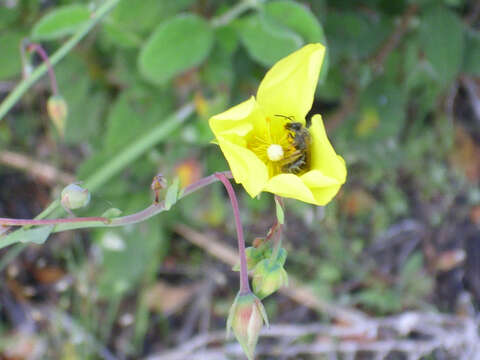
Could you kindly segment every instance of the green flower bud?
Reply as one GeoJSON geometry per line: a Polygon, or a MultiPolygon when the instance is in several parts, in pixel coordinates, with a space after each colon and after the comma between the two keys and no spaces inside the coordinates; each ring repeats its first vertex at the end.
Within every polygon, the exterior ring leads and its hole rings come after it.
{"type": "Polygon", "coordinates": [[[262,303],[253,293],[250,292],[245,294],[238,293],[230,310],[227,322],[227,337],[228,337],[231,329],[232,329],[238,342],[239,342],[249,360],[254,360],[254,351],[258,340],[259,334],[264,322],[269,326],[266,313],[262,303]]]}
{"type": "Polygon", "coordinates": [[[288,284],[288,277],[286,272],[283,267],[283,265],[278,262],[273,262],[269,259],[265,259],[258,263],[253,271],[253,279],[252,283],[254,292],[261,300],[278,290],[279,288],[288,284]]]}
{"type": "Polygon", "coordinates": [[[91,196],[89,190],[83,188],[77,184],[70,184],[63,189],[61,193],[61,204],[67,209],[71,210],[80,208],[88,205],[91,196]]]}
{"type": "Polygon", "coordinates": [[[62,96],[58,95],[54,95],[49,98],[47,104],[47,111],[50,118],[57,129],[60,135],[63,136],[64,134],[68,112],[68,106],[66,102],[62,96]]]}
{"type": "MultiPolygon", "coordinates": [[[[247,247],[245,250],[247,262],[247,266],[248,270],[252,270],[256,265],[256,264],[264,258],[264,251],[261,249],[253,247],[247,247]]],[[[235,271],[239,271],[240,267],[239,263],[237,263],[232,269],[235,271]]]]}

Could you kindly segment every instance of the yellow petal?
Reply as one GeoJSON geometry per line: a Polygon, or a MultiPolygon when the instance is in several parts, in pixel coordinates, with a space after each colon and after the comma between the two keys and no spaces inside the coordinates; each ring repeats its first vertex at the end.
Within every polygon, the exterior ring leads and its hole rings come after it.
{"type": "Polygon", "coordinates": [[[336,194],[340,188],[342,184],[338,179],[331,177],[327,176],[318,170],[312,170],[301,176],[301,179],[305,184],[311,191],[315,199],[314,204],[319,205],[324,205],[328,203],[336,194]]]}
{"type": "Polygon", "coordinates": [[[321,116],[317,114],[312,117],[312,124],[309,129],[312,138],[311,153],[311,170],[319,170],[324,176],[336,179],[341,184],[345,183],[347,173],[344,159],[336,153],[327,137],[321,116]]]}
{"type": "Polygon", "coordinates": [[[240,136],[244,136],[250,132],[256,122],[264,121],[264,117],[262,112],[259,108],[253,96],[250,99],[239,104],[220,114],[210,117],[209,124],[216,137],[231,134],[235,134],[240,136]]]}
{"type": "Polygon", "coordinates": [[[271,178],[268,182],[264,190],[275,194],[284,197],[297,199],[306,202],[315,204],[316,201],[312,192],[298,176],[293,174],[280,174],[271,178]]]}
{"type": "Polygon", "coordinates": [[[228,138],[222,137],[218,137],[218,143],[228,163],[234,178],[237,183],[241,183],[250,196],[254,197],[261,192],[268,180],[268,170],[265,164],[251,151],[246,148],[244,142],[245,140],[240,137],[235,137],[231,136],[228,138]]]}
{"type": "Polygon", "coordinates": [[[266,115],[273,118],[275,115],[294,116],[295,120],[303,122],[306,115],[311,108],[318,79],[325,52],[324,46],[318,43],[307,45],[276,63],[267,73],[260,85],[257,95],[257,100],[259,104],[263,109],[266,115]]]}

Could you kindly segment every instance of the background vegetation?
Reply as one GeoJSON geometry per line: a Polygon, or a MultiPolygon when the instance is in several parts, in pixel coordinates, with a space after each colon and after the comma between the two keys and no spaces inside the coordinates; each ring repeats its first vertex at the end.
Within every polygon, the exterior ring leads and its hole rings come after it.
{"type": "MultiPolygon", "coordinates": [[[[85,30],[96,10],[109,3],[116,5],[54,68],[60,90],[70,109],[63,137],[48,118],[45,105],[51,93],[47,77],[42,77],[10,108],[0,108],[0,217],[34,218],[57,197],[65,183],[81,180],[93,191],[91,205],[76,215],[97,216],[113,206],[128,215],[151,203],[150,181],[160,171],[169,179],[179,176],[184,185],[204,175],[228,169],[208,127],[208,117],[252,96],[267,69],[276,61],[308,42],[322,42],[328,46],[328,58],[322,71],[312,112],[322,114],[335,149],[345,157],[350,177],[338,197],[325,209],[287,200],[287,271],[307,288],[307,300],[287,294],[271,296],[264,302],[272,322],[298,325],[313,322],[350,326],[328,312],[329,305],[358,310],[375,318],[413,311],[450,313],[473,320],[480,297],[479,233],[480,215],[480,5],[475,0],[306,0],[302,1],[124,0],[0,0],[0,99],[6,99],[21,79],[22,65],[19,46],[24,37],[41,44],[51,56],[71,37],[85,30]]],[[[0,249],[0,357],[7,359],[52,359],[141,358],[175,348],[196,335],[224,329],[227,310],[237,291],[237,280],[224,253],[235,246],[231,209],[221,185],[215,184],[179,202],[171,211],[135,226],[59,233],[40,246],[38,237],[0,249]]],[[[274,201],[268,193],[254,200],[238,187],[247,242],[263,234],[275,219],[274,201]]],[[[260,341],[260,352],[265,360],[290,343],[274,338],[260,341]]],[[[417,358],[428,359],[461,358],[438,345],[417,358]]],[[[239,349],[233,345],[204,359],[235,357],[239,349]]],[[[310,348],[284,359],[324,359],[310,348]]],[[[323,344],[326,336],[298,337],[295,344],[323,344]]],[[[407,359],[408,350],[383,353],[387,359],[407,359]]],[[[373,359],[375,351],[357,352],[358,358],[373,359]]],[[[30,56],[32,68],[41,65],[41,58],[30,56]]],[[[403,336],[412,341],[419,338],[408,331],[403,336]]],[[[357,335],[356,344],[372,341],[357,335]]],[[[178,359],[194,359],[191,354],[178,359]]]]}

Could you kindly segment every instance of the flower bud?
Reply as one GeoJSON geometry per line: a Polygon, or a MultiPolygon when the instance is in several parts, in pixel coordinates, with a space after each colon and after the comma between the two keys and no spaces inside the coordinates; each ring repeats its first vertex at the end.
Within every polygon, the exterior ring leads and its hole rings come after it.
{"type": "Polygon", "coordinates": [[[288,284],[288,277],[286,272],[280,262],[273,262],[269,259],[265,259],[258,263],[253,271],[253,279],[252,283],[254,292],[260,299],[262,299],[268,296],[276,291],[281,287],[288,284]]]}
{"type": "Polygon", "coordinates": [[[238,293],[238,294],[230,310],[227,322],[227,338],[229,334],[231,328],[232,329],[238,342],[239,342],[249,360],[253,360],[254,356],[254,351],[258,340],[259,334],[264,322],[269,326],[266,313],[262,303],[253,293],[250,292],[245,294],[238,293]]]}
{"type": "Polygon", "coordinates": [[[66,102],[62,96],[58,95],[53,95],[48,99],[47,106],[47,111],[50,118],[57,129],[60,135],[63,136],[64,134],[67,116],[68,114],[68,106],[66,102]]]}
{"type": "MultiPolygon", "coordinates": [[[[271,255],[271,250],[272,249],[263,247],[259,248],[255,247],[251,246],[253,247],[248,247],[245,249],[245,253],[247,262],[247,267],[249,271],[254,269],[258,262],[271,255]]],[[[240,265],[238,262],[232,269],[235,271],[239,271],[240,269],[240,265]]]]}
{"type": "Polygon", "coordinates": [[[83,188],[77,184],[70,184],[63,189],[61,193],[61,204],[67,209],[71,210],[80,208],[88,205],[91,195],[88,189],[83,188]]]}

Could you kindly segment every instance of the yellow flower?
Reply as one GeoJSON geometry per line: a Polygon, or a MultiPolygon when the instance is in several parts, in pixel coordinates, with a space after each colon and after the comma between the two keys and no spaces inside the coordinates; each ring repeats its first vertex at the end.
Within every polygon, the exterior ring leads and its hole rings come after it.
{"type": "Polygon", "coordinates": [[[318,44],[309,44],[277,62],[267,73],[258,90],[256,100],[253,96],[248,100],[210,119],[209,124],[230,167],[235,181],[242,184],[247,192],[253,197],[264,191],[318,205],[324,205],[332,199],[346,179],[346,169],[344,159],[336,154],[326,135],[321,115],[313,115],[310,128],[306,127],[305,117],[312,105],[316,86],[325,51],[324,45],[318,44]],[[295,132],[289,124],[302,123],[301,129],[295,132]]]}

